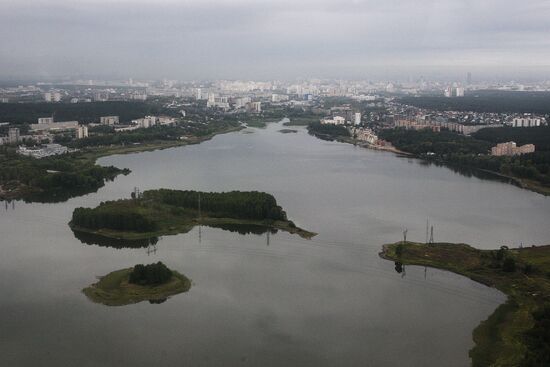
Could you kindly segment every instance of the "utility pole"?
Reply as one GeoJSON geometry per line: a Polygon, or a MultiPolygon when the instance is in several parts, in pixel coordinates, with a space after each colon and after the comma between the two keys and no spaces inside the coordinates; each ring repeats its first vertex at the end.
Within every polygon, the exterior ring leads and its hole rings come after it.
{"type": "Polygon", "coordinates": [[[426,226],[426,242],[424,243],[428,244],[429,238],[428,239],[429,225],[429,220],[427,217],[426,226]]]}
{"type": "Polygon", "coordinates": [[[405,230],[403,232],[403,238],[404,238],[403,242],[406,243],[407,241],[407,234],[408,230],[406,227],[405,230]]]}

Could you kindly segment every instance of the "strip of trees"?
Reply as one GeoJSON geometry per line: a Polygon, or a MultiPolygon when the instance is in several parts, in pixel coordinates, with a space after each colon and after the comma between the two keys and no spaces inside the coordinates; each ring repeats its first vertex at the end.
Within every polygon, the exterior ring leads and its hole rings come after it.
{"type": "Polygon", "coordinates": [[[161,189],[157,190],[151,190],[143,192],[143,199],[161,203],[182,208],[199,210],[199,194],[200,196],[200,205],[202,212],[214,217],[222,217],[237,218],[257,220],[287,220],[286,212],[278,205],[275,199],[272,195],[266,193],[255,191],[244,192],[240,191],[223,192],[222,193],[174,190],[166,189],[161,189]]]}

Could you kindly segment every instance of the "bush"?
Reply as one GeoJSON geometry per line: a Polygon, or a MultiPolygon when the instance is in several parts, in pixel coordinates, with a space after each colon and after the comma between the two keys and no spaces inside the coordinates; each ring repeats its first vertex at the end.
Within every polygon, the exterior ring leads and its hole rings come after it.
{"type": "Polygon", "coordinates": [[[165,283],[169,281],[172,277],[172,271],[166,267],[163,263],[159,261],[155,264],[151,264],[147,265],[139,264],[135,266],[129,276],[129,283],[141,285],[156,285],[165,283]]]}
{"type": "Polygon", "coordinates": [[[502,266],[502,270],[506,272],[514,272],[516,268],[516,263],[514,259],[510,257],[507,257],[504,261],[502,266]]]}

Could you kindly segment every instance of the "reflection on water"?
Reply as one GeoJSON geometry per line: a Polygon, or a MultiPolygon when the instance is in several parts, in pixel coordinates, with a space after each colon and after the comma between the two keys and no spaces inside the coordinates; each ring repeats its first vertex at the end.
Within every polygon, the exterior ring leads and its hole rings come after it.
{"type": "Polygon", "coordinates": [[[128,248],[148,248],[151,246],[155,246],[158,242],[159,238],[155,237],[144,239],[129,240],[121,239],[116,239],[90,233],[72,230],[74,236],[83,243],[89,245],[97,245],[103,247],[110,247],[119,249],[128,248]]]}
{"type": "MultiPolygon", "coordinates": [[[[147,248],[147,254],[156,252],[156,245],[159,241],[159,237],[154,237],[143,239],[130,240],[122,239],[117,239],[80,231],[72,230],[75,237],[83,243],[89,245],[97,245],[103,247],[110,247],[119,249],[126,248],[147,248]]],[[[248,224],[218,224],[214,225],[209,225],[208,227],[216,228],[231,232],[238,233],[241,235],[247,235],[252,234],[256,235],[271,234],[275,234],[279,231],[277,229],[260,225],[248,224]]],[[[269,242],[269,236],[267,240],[269,242]]]]}
{"type": "Polygon", "coordinates": [[[254,234],[257,235],[262,235],[268,233],[275,234],[279,231],[277,229],[260,225],[248,224],[218,224],[214,225],[209,225],[210,227],[217,228],[228,231],[238,233],[242,235],[254,234]]]}
{"type": "Polygon", "coordinates": [[[153,299],[149,300],[149,303],[152,304],[161,304],[167,301],[167,298],[164,298],[160,299],[153,299]]]}

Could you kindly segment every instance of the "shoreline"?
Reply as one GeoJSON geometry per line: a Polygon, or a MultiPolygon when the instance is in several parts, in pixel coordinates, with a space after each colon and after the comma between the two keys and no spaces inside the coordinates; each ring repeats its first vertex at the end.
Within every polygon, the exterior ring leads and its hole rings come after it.
{"type": "Polygon", "coordinates": [[[182,221],[178,225],[152,232],[143,232],[121,231],[106,229],[92,229],[76,226],[69,222],[69,226],[73,231],[91,234],[103,237],[107,239],[122,240],[142,240],[156,237],[183,234],[187,233],[197,226],[203,225],[214,228],[223,228],[223,226],[231,226],[240,227],[253,226],[270,230],[280,230],[292,234],[296,234],[305,239],[310,239],[317,235],[317,233],[311,232],[298,227],[291,227],[287,222],[279,221],[263,221],[245,220],[230,218],[202,218],[201,220],[193,219],[189,221],[182,221]]]}
{"type": "Polygon", "coordinates": [[[506,301],[497,307],[493,313],[473,330],[473,338],[475,345],[469,352],[473,367],[490,365],[507,366],[522,365],[530,355],[540,353],[540,350],[531,350],[531,341],[525,334],[537,325],[532,314],[550,306],[550,281],[546,275],[550,266],[550,245],[511,249],[504,246],[499,250],[480,250],[466,244],[436,243],[431,245],[412,242],[398,242],[390,244],[384,244],[379,255],[382,259],[395,262],[397,271],[402,265],[424,266],[451,272],[468,278],[483,285],[497,289],[507,297],[506,301]],[[504,266],[510,258],[515,265],[508,269],[504,266]]]}
{"type": "MultiPolygon", "coordinates": [[[[98,165],[97,160],[104,157],[154,151],[167,149],[190,145],[198,144],[213,139],[215,136],[239,131],[245,128],[243,125],[225,129],[203,136],[197,137],[193,137],[176,141],[155,141],[143,144],[88,148],[72,154],[77,154],[77,159],[90,160],[94,165],[98,165]]],[[[0,183],[0,201],[26,200],[25,198],[30,193],[37,194],[44,191],[41,191],[23,184],[19,184],[17,188],[7,192],[0,183]]],[[[131,173],[126,168],[119,168],[121,172],[118,174],[131,173]]],[[[95,192],[93,191],[87,193],[71,196],[71,198],[78,197],[95,192]]],[[[32,199],[28,202],[35,202],[32,199]]]]}

